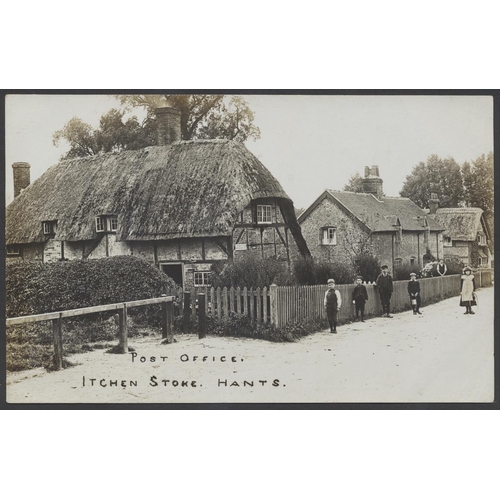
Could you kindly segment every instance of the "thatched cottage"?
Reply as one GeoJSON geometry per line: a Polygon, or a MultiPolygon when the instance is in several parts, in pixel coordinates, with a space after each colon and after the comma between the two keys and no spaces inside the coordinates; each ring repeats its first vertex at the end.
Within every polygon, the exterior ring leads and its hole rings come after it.
{"type": "Polygon", "coordinates": [[[132,151],[126,151],[66,160],[48,169],[44,175],[29,185],[29,164],[14,164],[15,199],[6,210],[6,240],[8,257],[37,260],[45,262],[63,259],[87,259],[126,254],[140,256],[162,269],[182,287],[209,284],[211,265],[215,262],[240,257],[249,251],[290,261],[295,254],[310,255],[295,215],[293,204],[279,183],[260,161],[241,144],[228,140],[180,141],[180,113],[172,108],[160,108],[159,113],[158,146],[132,151]]]}
{"type": "Polygon", "coordinates": [[[483,209],[471,207],[469,208],[440,208],[434,211],[435,213],[434,217],[437,223],[441,225],[445,228],[443,235],[443,256],[445,260],[457,259],[468,265],[475,267],[482,267],[491,268],[493,257],[490,231],[485,219],[483,209]]]}
{"type": "Polygon", "coordinates": [[[408,198],[383,196],[383,180],[379,177],[379,166],[365,167],[365,176],[363,180],[363,192],[359,193],[326,189],[298,218],[304,236],[311,252],[315,257],[330,260],[356,259],[360,252],[366,251],[378,257],[381,262],[388,265],[391,270],[404,263],[422,266],[431,254],[435,258],[441,258],[443,254],[442,226],[408,198]]]}

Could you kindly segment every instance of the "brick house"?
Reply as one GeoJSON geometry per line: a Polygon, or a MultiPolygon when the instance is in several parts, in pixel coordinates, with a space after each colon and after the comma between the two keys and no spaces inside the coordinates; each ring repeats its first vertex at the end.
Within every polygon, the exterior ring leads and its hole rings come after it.
{"type": "Polygon", "coordinates": [[[16,198],[6,209],[6,235],[7,257],[43,261],[101,258],[118,255],[132,255],[141,257],[163,270],[183,287],[209,284],[212,263],[244,256],[248,251],[289,261],[296,255],[310,255],[296,218],[292,202],[279,183],[258,159],[241,144],[230,140],[180,141],[180,112],[170,108],[157,109],[158,120],[158,145],[139,150],[119,152],[66,160],[50,168],[38,179],[30,185],[28,163],[13,164],[16,198]]]}
{"type": "Polygon", "coordinates": [[[320,259],[333,260],[355,259],[364,250],[376,256],[393,271],[395,267],[404,263],[422,266],[426,261],[428,250],[437,260],[443,256],[442,226],[408,198],[383,196],[383,181],[379,176],[379,166],[365,167],[365,176],[362,180],[363,192],[358,193],[326,189],[298,218],[304,237],[313,256],[320,259]]]}
{"type": "Polygon", "coordinates": [[[485,219],[483,210],[479,208],[472,207],[468,208],[436,208],[434,217],[437,223],[445,228],[443,235],[443,256],[446,262],[452,259],[457,259],[468,265],[475,267],[480,267],[491,268],[493,259],[490,231],[485,219]]]}

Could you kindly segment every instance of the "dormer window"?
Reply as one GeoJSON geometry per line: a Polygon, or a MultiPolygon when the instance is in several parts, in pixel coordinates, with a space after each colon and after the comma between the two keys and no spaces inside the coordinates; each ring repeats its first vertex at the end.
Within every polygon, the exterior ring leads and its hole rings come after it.
{"type": "Polygon", "coordinates": [[[104,232],[105,230],[105,224],[104,217],[96,217],[96,232],[104,232]]]}
{"type": "Polygon", "coordinates": [[[477,240],[478,244],[483,246],[486,245],[486,237],[484,235],[480,234],[477,235],[477,240]]]}
{"type": "Polygon", "coordinates": [[[95,218],[96,232],[116,232],[118,224],[117,223],[117,216],[111,215],[103,215],[95,218]]]}
{"type": "Polygon", "coordinates": [[[56,231],[57,223],[56,219],[51,221],[43,221],[42,224],[43,230],[43,234],[47,236],[54,236],[56,231]]]}
{"type": "Polygon", "coordinates": [[[270,205],[257,205],[257,224],[268,224],[272,223],[272,206],[270,205]]]}
{"type": "Polygon", "coordinates": [[[20,248],[19,246],[15,245],[7,245],[7,256],[20,256],[21,253],[20,248]]]}

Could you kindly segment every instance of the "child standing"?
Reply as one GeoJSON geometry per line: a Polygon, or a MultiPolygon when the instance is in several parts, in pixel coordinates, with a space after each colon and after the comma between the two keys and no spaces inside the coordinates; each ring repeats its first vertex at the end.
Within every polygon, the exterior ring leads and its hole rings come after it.
{"type": "Polygon", "coordinates": [[[460,306],[466,307],[466,310],[464,314],[475,314],[472,310],[472,306],[476,304],[474,299],[475,285],[474,276],[470,267],[464,267],[464,273],[461,278],[461,287],[460,302],[460,306]]]}
{"type": "Polygon", "coordinates": [[[327,315],[330,326],[330,332],[336,334],[337,332],[336,328],[338,311],[339,311],[342,303],[340,293],[339,291],[335,289],[335,280],[330,278],[327,282],[328,286],[328,289],[325,294],[324,299],[324,306],[326,310],[327,315]]]}
{"type": "Polygon", "coordinates": [[[420,289],[420,285],[416,278],[416,274],[411,272],[410,276],[410,280],[408,283],[408,291],[410,298],[410,300],[414,315],[419,314],[423,314],[419,311],[421,303],[420,289]]]}
{"type": "Polygon", "coordinates": [[[443,259],[440,259],[438,265],[436,266],[436,270],[439,276],[441,276],[441,277],[445,275],[447,271],[447,267],[443,259]]]}
{"type": "Polygon", "coordinates": [[[363,280],[361,276],[357,276],[356,281],[356,286],[352,293],[352,299],[355,306],[356,315],[356,319],[359,319],[359,313],[361,316],[361,322],[364,322],[364,318],[365,302],[368,300],[368,296],[366,288],[362,283],[363,280]]]}

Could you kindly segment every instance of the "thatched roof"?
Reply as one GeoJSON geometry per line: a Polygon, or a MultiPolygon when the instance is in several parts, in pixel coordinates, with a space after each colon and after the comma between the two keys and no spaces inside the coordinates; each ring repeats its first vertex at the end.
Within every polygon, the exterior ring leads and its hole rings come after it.
{"type": "MultiPolygon", "coordinates": [[[[6,208],[6,244],[15,244],[44,241],[41,221],[58,220],[55,239],[67,241],[89,240],[96,238],[95,217],[106,214],[118,215],[117,239],[122,240],[156,240],[184,237],[229,235],[240,212],[251,200],[262,198],[279,198],[288,215],[293,213],[293,204],[279,183],[258,159],[241,144],[227,140],[202,140],[198,141],[181,141],[165,147],[149,147],[141,150],[107,154],[66,160],[48,169],[45,174],[34,182],[6,208]]],[[[294,237],[302,237],[294,215],[290,226],[296,225],[294,237]]]]}
{"type": "Polygon", "coordinates": [[[450,236],[453,240],[470,241],[476,240],[478,231],[483,231],[481,220],[483,214],[483,210],[479,208],[472,208],[441,208],[436,211],[435,220],[446,228],[443,235],[450,236]]]}
{"type": "Polygon", "coordinates": [[[379,200],[374,195],[366,193],[357,193],[345,191],[339,191],[327,189],[299,218],[299,222],[303,221],[322,199],[328,198],[339,206],[344,211],[351,214],[369,230],[373,232],[397,231],[400,227],[406,231],[422,231],[428,228],[432,231],[441,231],[443,228],[412,201],[408,198],[396,197],[383,197],[379,200]]]}

